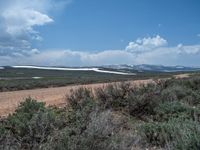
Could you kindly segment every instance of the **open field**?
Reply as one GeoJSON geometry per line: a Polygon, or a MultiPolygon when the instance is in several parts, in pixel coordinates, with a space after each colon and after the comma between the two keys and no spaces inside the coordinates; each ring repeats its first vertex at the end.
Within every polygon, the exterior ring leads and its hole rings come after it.
{"type": "MultiPolygon", "coordinates": [[[[94,149],[101,150],[108,150],[112,149],[119,150],[131,150],[135,149],[140,150],[146,149],[153,150],[174,150],[178,149],[183,150],[199,150],[200,146],[200,76],[189,76],[186,74],[180,74],[171,79],[165,78],[162,80],[140,80],[129,82],[117,82],[117,84],[93,84],[52,88],[30,90],[6,92],[1,92],[0,97],[7,99],[12,99],[15,101],[0,101],[0,106],[7,106],[11,105],[9,112],[13,112],[15,108],[15,112],[0,119],[0,149],[36,149],[41,150],[50,149],[90,150],[94,149]],[[17,108],[12,104],[22,102],[18,98],[26,97],[29,95],[36,99],[28,98],[21,103],[17,108]],[[59,107],[45,107],[45,101],[47,105],[55,105],[59,107]],[[142,84],[146,86],[136,86],[142,84]],[[64,94],[69,94],[66,98],[64,94]]],[[[6,115],[6,108],[3,113],[6,115]]]]}
{"type": "MultiPolygon", "coordinates": [[[[100,83],[98,84],[94,84],[80,85],[76,85],[61,87],[45,88],[41,89],[25,90],[17,91],[5,92],[1,92],[0,95],[0,116],[4,116],[9,114],[10,113],[14,112],[14,111],[19,104],[19,103],[23,101],[27,98],[30,97],[36,99],[41,102],[45,102],[48,105],[52,105],[61,106],[66,103],[65,98],[67,94],[69,94],[71,89],[77,89],[81,87],[84,87],[94,89],[106,86],[107,85],[112,83],[100,83]]],[[[154,81],[150,79],[146,79],[148,80],[140,80],[132,81],[129,83],[136,85],[149,83],[154,81]]]]}
{"type": "Polygon", "coordinates": [[[82,87],[88,87],[93,89],[98,87],[102,87],[112,82],[129,81],[134,84],[141,84],[151,82],[155,79],[165,78],[172,78],[170,77],[180,78],[189,77],[189,73],[160,73],[146,72],[141,73],[137,72],[136,75],[121,75],[101,73],[96,72],[92,71],[78,71],[50,70],[31,69],[13,68],[7,68],[0,70],[0,116],[6,115],[13,112],[18,105],[22,101],[28,97],[31,97],[40,101],[44,102],[48,105],[54,105],[59,106],[65,103],[65,97],[67,93],[68,95],[71,89],[82,87]]]}
{"type": "MultiPolygon", "coordinates": [[[[123,75],[115,74],[101,73],[93,71],[76,71],[54,70],[50,70],[32,69],[14,68],[6,67],[5,69],[1,69],[0,72],[0,92],[11,91],[23,90],[41,88],[58,87],[70,85],[77,85],[84,84],[99,83],[112,82],[123,81],[140,80],[152,78],[167,78],[177,74],[181,74],[181,72],[175,73],[169,73],[147,72],[132,72],[130,73],[135,73],[137,75],[123,75]]],[[[117,70],[113,70],[111,71],[115,71],[117,70]]]]}
{"type": "MultiPolygon", "coordinates": [[[[81,87],[84,87],[94,89],[103,87],[113,83],[120,83],[118,82],[114,82],[110,83],[98,83],[94,84],[76,85],[70,85],[62,87],[58,87],[44,88],[28,90],[15,91],[5,92],[0,92],[0,116],[4,116],[9,114],[10,113],[14,112],[14,111],[19,104],[19,103],[23,101],[27,98],[30,97],[36,99],[41,102],[45,102],[47,106],[48,105],[52,105],[61,106],[66,103],[65,98],[70,92],[71,89],[77,89],[81,87]]],[[[150,83],[154,82],[153,79],[144,79],[146,80],[141,80],[129,81],[130,83],[134,85],[138,85],[150,83]]],[[[189,77],[189,74],[177,74],[179,75],[174,75],[175,78],[185,78],[189,77]]]]}

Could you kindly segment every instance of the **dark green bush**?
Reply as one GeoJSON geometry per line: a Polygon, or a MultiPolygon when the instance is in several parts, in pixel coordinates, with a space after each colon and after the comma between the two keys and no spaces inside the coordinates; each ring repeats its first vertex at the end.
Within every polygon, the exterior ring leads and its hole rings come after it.
{"type": "Polygon", "coordinates": [[[146,123],[140,126],[139,129],[143,137],[147,142],[157,146],[166,147],[164,148],[171,147],[172,149],[189,150],[198,150],[200,147],[200,125],[196,122],[189,120],[176,119],[172,119],[167,122],[158,122],[146,123]]]}
{"type": "Polygon", "coordinates": [[[200,103],[200,99],[199,101],[200,96],[200,92],[198,91],[194,91],[190,89],[183,86],[178,85],[174,85],[172,86],[171,86],[163,90],[161,94],[162,96],[163,101],[168,101],[172,102],[173,101],[181,101],[189,104],[190,105],[199,105],[200,103]]]}
{"type": "Polygon", "coordinates": [[[77,131],[79,134],[83,132],[86,128],[88,122],[90,118],[89,117],[90,113],[96,109],[96,103],[93,96],[92,91],[89,90],[84,88],[81,88],[75,91],[72,90],[70,95],[71,96],[67,97],[68,105],[68,113],[67,111],[68,117],[68,123],[72,125],[73,123],[73,127],[78,129],[77,130],[77,131]]]}
{"type": "Polygon", "coordinates": [[[13,130],[14,133],[20,136],[24,136],[28,131],[28,126],[29,122],[35,114],[39,112],[39,111],[43,111],[47,108],[45,108],[45,103],[39,102],[30,98],[29,98],[24,102],[20,103],[19,107],[17,109],[13,115],[9,115],[7,119],[9,124],[13,130]]]}
{"type": "Polygon", "coordinates": [[[71,90],[70,96],[67,96],[66,100],[69,105],[68,106],[75,110],[80,110],[84,108],[90,104],[94,103],[94,97],[91,90],[84,88],[80,88],[76,90],[71,90]]]}
{"type": "Polygon", "coordinates": [[[199,121],[200,111],[198,108],[190,106],[180,102],[176,101],[172,102],[167,102],[159,104],[159,106],[154,108],[155,112],[155,120],[160,121],[167,121],[173,118],[192,119],[191,120],[195,121],[199,121]]]}
{"type": "Polygon", "coordinates": [[[90,115],[90,120],[86,128],[81,134],[77,132],[77,128],[75,128],[71,126],[69,126],[62,130],[49,137],[48,142],[41,146],[41,149],[50,150],[50,149],[67,150],[103,150],[101,149],[108,150],[119,150],[124,149],[131,150],[132,147],[135,141],[133,143],[133,139],[137,140],[138,137],[134,135],[133,131],[129,130],[125,131],[121,129],[124,127],[125,129],[127,122],[127,118],[121,114],[117,114],[109,110],[105,110],[107,111],[100,112],[96,112],[96,111],[90,115]]]}
{"type": "Polygon", "coordinates": [[[61,149],[72,150],[94,150],[92,149],[100,150],[102,149],[109,150],[131,149],[132,144],[133,146],[132,138],[136,138],[131,130],[128,134],[122,131],[122,127],[126,128],[127,121],[127,117],[126,117],[120,113],[113,112],[108,109],[104,110],[101,108],[99,109],[96,103],[92,94],[89,90],[81,88],[77,91],[72,91],[72,94],[68,98],[69,100],[67,113],[68,115],[68,122],[65,128],[59,131],[52,134],[48,139],[46,143],[42,144],[41,149],[56,149],[63,150],[61,149]],[[125,137],[118,137],[122,135],[125,137]]]}
{"type": "Polygon", "coordinates": [[[116,110],[119,109],[128,107],[128,95],[129,93],[132,89],[130,83],[126,82],[122,82],[124,83],[118,83],[110,85],[109,85],[105,88],[100,88],[96,90],[96,94],[99,105],[101,107],[104,109],[108,109],[111,108],[116,110]]]}
{"type": "Polygon", "coordinates": [[[136,88],[129,92],[128,99],[129,104],[128,106],[129,110],[129,114],[133,116],[142,119],[143,117],[143,119],[147,116],[154,115],[155,113],[154,108],[156,107],[162,102],[160,98],[160,89],[157,88],[155,84],[149,84],[145,86],[144,86],[141,88],[136,88]]]}
{"type": "Polygon", "coordinates": [[[20,147],[20,149],[38,149],[40,144],[46,142],[48,135],[49,135],[55,130],[61,129],[65,123],[66,121],[62,116],[55,112],[57,111],[52,108],[45,108],[45,104],[41,102],[37,102],[37,101],[30,98],[29,98],[25,100],[27,101],[21,103],[16,111],[13,115],[8,116],[8,118],[1,123],[1,133],[3,130],[4,134],[4,136],[2,133],[1,137],[1,139],[2,137],[4,142],[0,143],[2,146],[6,147],[10,146],[10,147],[14,148],[16,145],[20,147]],[[4,141],[11,141],[11,143],[10,144],[4,141]]]}
{"type": "Polygon", "coordinates": [[[129,83],[116,84],[93,91],[90,89],[81,88],[76,90],[72,90],[70,95],[66,98],[67,104],[66,108],[45,107],[45,104],[29,98],[19,106],[15,113],[0,121],[0,149],[8,150],[13,149],[61,150],[114,150],[147,149],[169,149],[192,150],[196,150],[200,149],[200,91],[199,87],[200,81],[198,77],[194,79],[175,79],[164,81],[156,80],[154,84],[146,84],[138,87],[133,86],[129,83]]]}

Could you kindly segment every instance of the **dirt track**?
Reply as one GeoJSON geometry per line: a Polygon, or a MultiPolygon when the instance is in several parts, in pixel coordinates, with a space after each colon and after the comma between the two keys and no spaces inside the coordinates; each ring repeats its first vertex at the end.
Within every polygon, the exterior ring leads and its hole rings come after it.
{"type": "MultiPolygon", "coordinates": [[[[9,114],[9,113],[13,113],[20,102],[24,101],[27,97],[30,97],[46,103],[47,105],[51,105],[62,106],[66,103],[65,100],[66,95],[69,94],[71,89],[76,89],[81,87],[85,87],[94,89],[96,88],[105,86],[113,83],[100,83],[98,84],[79,85],[67,86],[63,87],[47,88],[40,89],[26,90],[19,91],[5,92],[0,92],[0,116],[5,116],[9,114]]],[[[137,85],[149,83],[152,83],[153,81],[152,79],[149,79],[145,80],[139,80],[131,81],[130,80],[131,84],[137,85]]],[[[189,77],[189,74],[180,74],[173,77],[178,78],[185,78],[189,77]]]]}
{"type": "MultiPolygon", "coordinates": [[[[27,97],[31,97],[38,100],[39,101],[45,102],[47,105],[51,105],[62,106],[64,103],[65,105],[65,96],[69,93],[71,89],[77,89],[75,88],[85,87],[94,89],[100,87],[102,87],[108,85],[108,83],[101,83],[97,84],[79,85],[78,85],[62,87],[48,88],[38,89],[28,90],[16,91],[8,92],[4,92],[0,93],[0,116],[5,116],[9,114],[9,113],[13,113],[16,108],[19,104],[20,102],[24,101],[27,97]]],[[[154,81],[150,79],[148,80],[141,80],[131,81],[131,84],[137,84],[135,85],[148,83],[154,81]]]]}

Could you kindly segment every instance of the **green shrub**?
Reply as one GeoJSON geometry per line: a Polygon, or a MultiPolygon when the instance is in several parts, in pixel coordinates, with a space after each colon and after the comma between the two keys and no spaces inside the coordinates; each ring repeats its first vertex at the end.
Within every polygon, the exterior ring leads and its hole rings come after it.
{"type": "Polygon", "coordinates": [[[53,108],[45,108],[45,104],[37,101],[30,98],[29,97],[26,101],[21,103],[18,108],[13,115],[8,116],[8,117],[1,126],[2,131],[7,134],[5,135],[7,136],[3,136],[4,140],[4,142],[0,143],[1,144],[5,147],[10,146],[10,147],[18,145],[21,149],[38,149],[39,145],[42,143],[46,142],[47,137],[55,130],[61,129],[65,123],[67,121],[65,120],[64,120],[63,116],[59,115],[53,108]]]}
{"type": "Polygon", "coordinates": [[[178,85],[174,85],[172,86],[171,86],[163,90],[161,94],[162,96],[160,97],[164,100],[162,101],[171,101],[169,102],[176,101],[181,101],[190,105],[199,105],[200,103],[200,92],[191,90],[192,89],[187,88],[183,86],[178,85]]]}
{"type": "Polygon", "coordinates": [[[176,101],[173,102],[167,102],[159,104],[159,106],[154,108],[155,112],[155,120],[160,121],[167,121],[173,118],[192,119],[190,120],[199,121],[200,111],[198,108],[190,106],[180,102],[176,101]]]}
{"type": "Polygon", "coordinates": [[[167,122],[158,122],[146,123],[140,126],[139,129],[140,133],[147,142],[152,144],[153,145],[164,147],[172,147],[172,149],[189,150],[198,150],[200,147],[200,125],[196,122],[189,120],[176,119],[172,119],[167,122]]]}
{"type": "Polygon", "coordinates": [[[161,102],[160,95],[160,89],[157,88],[156,85],[152,84],[147,84],[149,85],[144,86],[141,88],[136,88],[130,92],[129,93],[128,99],[129,103],[129,114],[133,116],[142,119],[142,118],[144,119],[147,115],[148,119],[150,115],[154,115],[155,113],[154,108],[158,106],[161,102]]]}
{"type": "Polygon", "coordinates": [[[71,91],[70,95],[66,98],[67,104],[65,108],[45,107],[45,104],[29,98],[25,102],[21,103],[15,113],[0,121],[0,149],[15,149],[62,150],[90,150],[94,149],[99,150],[103,149],[108,150],[119,150],[144,149],[148,148],[157,149],[157,148],[166,149],[196,150],[200,149],[200,101],[199,78],[193,79],[175,79],[164,81],[156,80],[154,84],[146,84],[138,87],[130,85],[130,83],[125,83],[110,85],[107,87],[97,89],[95,92],[90,89],[82,88],[71,91]]]}
{"type": "Polygon", "coordinates": [[[33,116],[35,114],[40,111],[44,111],[46,109],[45,107],[45,103],[41,102],[37,102],[37,101],[30,98],[28,98],[23,102],[21,102],[19,106],[13,115],[9,115],[7,119],[9,123],[9,124],[13,129],[15,133],[16,134],[20,136],[24,136],[28,131],[28,126],[29,122],[33,116]]]}
{"type": "Polygon", "coordinates": [[[91,106],[94,102],[95,104],[94,97],[91,90],[84,88],[80,88],[76,90],[71,90],[70,96],[68,96],[67,95],[66,100],[68,104],[68,107],[71,107],[74,111],[79,110],[85,109],[85,107],[90,107],[90,104],[91,106]]]}
{"type": "Polygon", "coordinates": [[[48,150],[52,149],[65,150],[102,150],[102,149],[107,150],[119,150],[124,149],[131,150],[131,148],[133,144],[133,139],[137,139],[136,138],[131,130],[126,132],[121,130],[124,126],[124,128],[126,127],[127,119],[126,117],[120,114],[117,114],[109,110],[106,110],[102,112],[98,112],[94,111],[90,116],[90,120],[86,128],[81,134],[77,132],[77,128],[75,128],[71,126],[69,126],[64,129],[57,132],[51,136],[49,138],[47,142],[43,145],[42,145],[41,149],[48,150]]]}
{"type": "Polygon", "coordinates": [[[92,91],[89,90],[84,88],[81,88],[75,91],[71,90],[71,95],[67,97],[68,104],[68,108],[67,113],[68,118],[67,120],[69,125],[73,127],[76,131],[77,134],[80,134],[86,130],[86,127],[90,119],[90,115],[96,108],[96,103],[93,96],[92,91]]]}
{"type": "Polygon", "coordinates": [[[124,82],[122,83],[118,83],[110,85],[109,85],[105,88],[100,88],[96,90],[96,94],[98,103],[99,103],[99,107],[104,108],[102,109],[107,109],[111,108],[117,110],[119,109],[128,107],[128,95],[131,90],[132,90],[131,86],[129,82],[124,82]]]}
{"type": "Polygon", "coordinates": [[[193,77],[189,79],[180,80],[179,83],[181,80],[182,84],[183,84],[187,87],[193,90],[199,90],[200,88],[200,77],[196,76],[197,77],[193,77]]]}
{"type": "Polygon", "coordinates": [[[179,79],[171,79],[166,81],[166,87],[171,87],[175,85],[177,85],[188,88],[194,91],[199,90],[200,88],[200,77],[198,76],[194,76],[194,77],[179,79]]]}

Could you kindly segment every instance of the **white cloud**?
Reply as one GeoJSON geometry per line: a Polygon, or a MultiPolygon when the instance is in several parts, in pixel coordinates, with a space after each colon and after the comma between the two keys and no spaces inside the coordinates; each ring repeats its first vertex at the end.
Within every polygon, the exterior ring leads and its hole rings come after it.
{"type": "Polygon", "coordinates": [[[164,47],[154,50],[150,52],[143,53],[136,58],[136,63],[139,64],[153,64],[172,65],[176,65],[195,66],[200,66],[200,45],[195,45],[183,46],[183,44],[181,48],[177,46],[175,47],[164,47]]]}
{"type": "Polygon", "coordinates": [[[29,53],[29,57],[25,56],[21,57],[17,57],[13,60],[12,57],[6,58],[7,60],[9,59],[6,64],[5,63],[5,61],[1,61],[1,55],[0,58],[0,66],[4,65],[8,64],[9,61],[9,65],[23,65],[27,64],[32,65],[44,65],[57,66],[61,65],[70,66],[79,66],[98,65],[119,64],[125,63],[129,64],[132,63],[135,57],[128,52],[127,52],[123,50],[109,50],[101,52],[95,53],[84,52],[67,50],[62,50],[42,51],[34,50],[33,54],[29,53]]]}
{"type": "Polygon", "coordinates": [[[14,53],[21,53],[24,51],[31,51],[32,47],[32,44],[33,40],[37,41],[41,41],[43,40],[39,32],[35,30],[36,25],[37,26],[42,26],[50,23],[54,21],[53,20],[51,16],[50,18],[50,14],[55,11],[60,10],[66,6],[71,0],[0,0],[0,55],[11,55],[14,53]]]}
{"type": "Polygon", "coordinates": [[[24,32],[32,33],[36,34],[37,32],[33,30],[33,27],[36,26],[41,26],[51,22],[53,22],[53,18],[52,20],[48,15],[44,14],[41,13],[35,10],[26,9],[20,8],[21,9],[17,8],[19,9],[11,9],[7,10],[2,13],[2,16],[5,22],[6,26],[5,25],[6,31],[6,32],[10,34],[11,35],[17,35],[24,34],[24,32]]]}
{"type": "Polygon", "coordinates": [[[130,53],[123,50],[106,50],[108,51],[104,51],[97,53],[91,53],[83,54],[81,55],[81,59],[82,63],[88,65],[86,64],[96,65],[100,65],[104,64],[102,65],[115,64],[126,64],[133,63],[133,61],[135,57],[134,55],[130,55],[130,53]]]}
{"type": "Polygon", "coordinates": [[[185,54],[192,55],[196,55],[200,53],[200,45],[185,46],[184,47],[181,43],[181,46],[180,43],[177,47],[177,50],[178,54],[185,54]]]}
{"type": "Polygon", "coordinates": [[[33,49],[29,51],[24,51],[21,53],[15,53],[10,56],[0,56],[0,66],[3,65],[40,65],[61,66],[59,65],[68,66],[88,66],[116,64],[146,64],[179,65],[192,66],[196,66],[200,65],[200,45],[188,45],[178,44],[177,46],[171,47],[167,46],[167,40],[159,36],[154,37],[150,37],[144,38],[140,41],[137,40],[133,43],[140,43],[138,49],[134,48],[134,51],[130,51],[126,48],[123,50],[107,50],[99,52],[86,52],[67,50],[56,50],[40,51],[37,49],[33,49]],[[145,46],[146,50],[140,49],[145,46]]]}
{"type": "Polygon", "coordinates": [[[167,45],[167,41],[163,38],[158,35],[154,37],[149,37],[141,39],[140,38],[133,42],[130,42],[126,48],[126,50],[130,52],[139,53],[147,51],[150,51],[157,48],[162,47],[167,45]]]}

